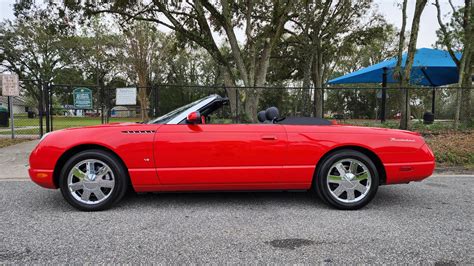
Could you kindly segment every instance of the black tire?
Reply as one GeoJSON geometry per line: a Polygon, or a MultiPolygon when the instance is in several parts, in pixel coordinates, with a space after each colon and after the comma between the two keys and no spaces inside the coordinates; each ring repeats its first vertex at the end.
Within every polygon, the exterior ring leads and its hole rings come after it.
{"type": "Polygon", "coordinates": [[[108,209],[114,204],[119,202],[123,197],[127,191],[128,187],[128,176],[124,168],[117,157],[113,154],[109,152],[101,150],[94,149],[83,151],[71,157],[64,165],[60,172],[59,185],[61,191],[64,198],[69,204],[78,209],[84,211],[98,211],[108,209]],[[109,196],[102,201],[96,204],[87,204],[80,201],[73,196],[73,192],[68,188],[68,177],[69,173],[74,166],[82,161],[91,159],[98,160],[104,163],[109,167],[113,174],[114,187],[111,191],[109,196]]]}
{"type": "Polygon", "coordinates": [[[354,210],[362,208],[372,200],[378,190],[379,182],[379,174],[375,165],[369,157],[362,153],[354,150],[346,149],[344,150],[340,150],[332,153],[322,161],[315,174],[313,185],[313,188],[316,192],[319,198],[323,200],[326,203],[338,209],[345,210],[354,210]],[[343,202],[330,192],[330,189],[327,180],[329,172],[334,164],[345,159],[354,159],[364,164],[370,173],[371,179],[370,187],[368,191],[359,201],[351,203],[343,202]]]}

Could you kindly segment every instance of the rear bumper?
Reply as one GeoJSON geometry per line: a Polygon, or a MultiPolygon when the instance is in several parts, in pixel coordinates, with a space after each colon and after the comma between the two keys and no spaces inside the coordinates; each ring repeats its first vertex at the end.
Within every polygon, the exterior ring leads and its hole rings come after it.
{"type": "Polygon", "coordinates": [[[435,167],[435,161],[429,161],[427,162],[423,162],[401,163],[395,163],[385,164],[385,168],[387,176],[386,180],[386,184],[392,184],[407,183],[413,181],[420,181],[432,175],[435,167]]]}
{"type": "Polygon", "coordinates": [[[55,189],[57,188],[53,180],[53,170],[35,169],[29,168],[29,175],[32,181],[41,186],[46,188],[55,189]]]}

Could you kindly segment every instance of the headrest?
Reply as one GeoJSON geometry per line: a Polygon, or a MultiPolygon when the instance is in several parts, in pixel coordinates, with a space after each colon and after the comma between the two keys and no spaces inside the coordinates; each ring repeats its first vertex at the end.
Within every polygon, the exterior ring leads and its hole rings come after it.
{"type": "Polygon", "coordinates": [[[275,107],[269,107],[265,112],[266,119],[272,121],[279,118],[279,110],[275,107]]]}
{"type": "Polygon", "coordinates": [[[263,110],[259,112],[258,111],[257,117],[258,121],[262,123],[264,123],[266,119],[266,112],[267,111],[263,110]]]}

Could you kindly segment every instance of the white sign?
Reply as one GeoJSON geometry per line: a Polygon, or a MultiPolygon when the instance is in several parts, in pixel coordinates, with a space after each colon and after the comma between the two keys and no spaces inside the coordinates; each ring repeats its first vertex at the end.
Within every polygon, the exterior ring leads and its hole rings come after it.
{"type": "Polygon", "coordinates": [[[5,96],[19,96],[19,82],[18,75],[14,74],[2,74],[2,95],[5,96]]]}
{"type": "Polygon", "coordinates": [[[137,103],[137,99],[136,101],[137,95],[137,89],[135,88],[117,88],[116,91],[116,105],[136,105],[137,103]]]}

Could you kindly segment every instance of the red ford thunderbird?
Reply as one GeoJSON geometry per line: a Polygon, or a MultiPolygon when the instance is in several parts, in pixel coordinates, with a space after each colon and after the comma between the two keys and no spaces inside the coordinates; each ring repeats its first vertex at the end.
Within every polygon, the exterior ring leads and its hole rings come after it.
{"type": "Polygon", "coordinates": [[[324,119],[280,117],[277,108],[272,107],[258,114],[259,124],[227,124],[217,118],[228,106],[228,100],[215,94],[179,108],[148,123],[122,123],[61,130],[46,134],[31,154],[29,174],[32,180],[41,186],[53,189],[59,188],[66,201],[80,210],[90,211],[106,209],[121,200],[128,188],[140,192],[185,191],[284,190],[314,190],[322,200],[338,209],[358,209],[369,203],[377,192],[378,186],[419,181],[431,175],[435,165],[433,153],[419,134],[407,131],[362,127],[335,125],[324,119]]]}

